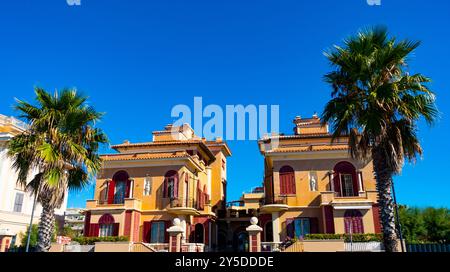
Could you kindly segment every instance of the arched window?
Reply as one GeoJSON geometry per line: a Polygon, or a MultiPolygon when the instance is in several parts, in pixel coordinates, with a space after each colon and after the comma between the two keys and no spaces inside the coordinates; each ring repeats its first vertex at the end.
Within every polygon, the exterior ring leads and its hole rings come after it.
{"type": "Polygon", "coordinates": [[[362,216],[361,212],[358,210],[347,210],[344,215],[345,232],[348,234],[353,233],[353,234],[357,234],[364,233],[364,230],[362,216]]]}
{"type": "Polygon", "coordinates": [[[111,204],[122,204],[124,203],[124,199],[129,197],[131,180],[130,182],[128,173],[125,171],[120,171],[116,173],[115,173],[112,180],[109,182],[108,187],[108,203],[111,204]]]}
{"type": "Polygon", "coordinates": [[[339,162],[334,168],[334,185],[335,191],[339,197],[347,197],[358,196],[358,185],[356,172],[356,168],[351,163],[347,162],[339,162]]]}
{"type": "Polygon", "coordinates": [[[99,237],[101,237],[118,236],[119,224],[120,223],[115,223],[114,217],[110,214],[105,214],[100,217],[99,222],[99,237]]]}
{"type": "Polygon", "coordinates": [[[194,238],[195,243],[204,243],[204,226],[201,224],[196,224],[195,227],[195,240],[194,238]]]}
{"type": "Polygon", "coordinates": [[[169,171],[165,174],[164,185],[163,197],[167,198],[174,199],[178,198],[178,174],[176,171],[172,170],[170,171],[169,171]]]}
{"type": "Polygon", "coordinates": [[[279,174],[280,176],[280,195],[296,194],[295,175],[295,173],[292,167],[288,166],[283,166],[280,170],[279,174]]]}

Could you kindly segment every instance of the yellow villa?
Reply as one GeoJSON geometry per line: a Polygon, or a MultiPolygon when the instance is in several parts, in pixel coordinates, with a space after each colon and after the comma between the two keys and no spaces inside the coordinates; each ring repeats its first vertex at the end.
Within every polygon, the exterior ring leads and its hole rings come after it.
{"type": "MultiPolygon", "coordinates": [[[[227,169],[227,157],[231,156],[230,149],[221,138],[211,141],[197,137],[189,124],[178,127],[167,125],[163,131],[153,131],[153,141],[142,143],[126,142],[111,147],[118,153],[102,155],[103,165],[96,182],[94,200],[87,200],[84,236],[104,237],[111,236],[128,236],[131,243],[144,245],[154,251],[169,250],[170,229],[178,229],[181,233],[181,240],[170,246],[171,251],[178,247],[182,251],[248,251],[250,247],[249,222],[254,225],[251,229],[260,230],[259,238],[251,250],[274,251],[282,249],[281,244],[290,238],[302,238],[309,234],[380,233],[379,215],[375,180],[371,161],[356,161],[349,156],[348,138],[344,136],[333,141],[327,125],[322,125],[318,116],[304,119],[297,116],[293,135],[271,135],[257,141],[261,152],[264,157],[264,177],[263,186],[243,194],[240,200],[226,203],[227,169]]],[[[303,245],[311,250],[344,250],[344,242],[335,243],[338,247],[326,245],[326,240],[321,246],[317,243],[303,245]]]]}
{"type": "Polygon", "coordinates": [[[103,165],[96,182],[94,200],[87,200],[84,236],[128,236],[132,242],[142,242],[151,247],[161,250],[167,249],[169,238],[166,230],[171,226],[173,218],[179,218],[183,229],[182,240],[184,245],[195,243],[196,251],[209,250],[217,245],[217,225],[218,211],[225,208],[225,201],[227,177],[227,159],[231,154],[227,144],[220,139],[210,141],[197,137],[189,125],[174,127],[170,124],[162,131],[153,131],[153,142],[135,143],[126,142],[111,147],[119,153],[102,156],[103,165]]]}
{"type": "Polygon", "coordinates": [[[372,161],[361,162],[349,157],[348,137],[341,137],[331,143],[332,138],[327,125],[322,125],[319,116],[315,115],[311,118],[296,117],[294,121],[295,126],[293,135],[281,135],[267,137],[259,141],[260,150],[264,157],[264,164],[265,174],[264,179],[265,197],[260,209],[260,223],[265,232],[262,239],[266,242],[280,243],[288,238],[297,238],[314,233],[342,234],[347,233],[380,233],[379,213],[377,201],[376,182],[374,177],[372,161]]]}

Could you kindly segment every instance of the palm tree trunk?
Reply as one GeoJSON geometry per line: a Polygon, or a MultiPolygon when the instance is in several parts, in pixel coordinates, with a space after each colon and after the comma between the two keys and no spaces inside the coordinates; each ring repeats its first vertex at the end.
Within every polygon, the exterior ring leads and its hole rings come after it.
{"type": "Polygon", "coordinates": [[[55,221],[54,216],[54,208],[51,207],[47,204],[43,203],[43,209],[41,215],[38,232],[38,236],[37,251],[40,252],[46,252],[50,249],[54,230],[54,225],[55,221]]]}
{"type": "Polygon", "coordinates": [[[383,239],[385,250],[388,252],[394,252],[398,251],[397,244],[397,238],[394,213],[394,205],[392,195],[392,181],[393,171],[388,166],[385,159],[385,154],[381,147],[374,147],[372,151],[373,162],[377,185],[377,189],[379,198],[380,216],[383,234],[383,239]]]}

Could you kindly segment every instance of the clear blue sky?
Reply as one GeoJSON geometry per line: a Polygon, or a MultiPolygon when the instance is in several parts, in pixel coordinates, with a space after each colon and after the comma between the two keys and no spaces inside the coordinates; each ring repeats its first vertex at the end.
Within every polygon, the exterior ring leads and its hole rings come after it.
{"type": "MultiPolygon", "coordinates": [[[[151,140],[151,130],[156,130],[171,122],[170,111],[175,104],[193,104],[193,96],[203,96],[203,104],[280,104],[281,132],[292,133],[292,119],[297,115],[310,116],[315,111],[321,112],[330,94],[330,89],[321,79],[330,68],[323,55],[323,51],[364,26],[383,24],[397,37],[421,40],[423,44],[412,58],[411,69],[432,77],[442,118],[431,130],[421,122],[419,134],[425,151],[423,160],[405,167],[402,176],[396,177],[399,202],[411,205],[425,206],[429,205],[450,207],[449,141],[450,123],[447,113],[450,107],[448,68],[450,61],[450,3],[446,0],[433,1],[411,0],[383,1],[380,7],[367,6],[366,0],[318,0],[314,1],[294,0],[231,0],[223,1],[201,0],[140,1],[118,0],[83,0],[80,7],[68,6],[65,0],[17,0],[2,1],[0,11],[0,114],[16,115],[12,108],[14,97],[33,100],[33,86],[41,86],[49,90],[74,86],[90,96],[90,100],[97,110],[107,113],[100,125],[109,136],[112,143],[121,143],[125,138],[133,142],[151,140]]],[[[229,161],[229,199],[236,199],[244,191],[260,184],[263,172],[263,161],[255,142],[228,142],[234,154],[229,161]]],[[[71,193],[69,207],[84,207],[86,199],[92,198],[92,187],[79,193],[71,193]]],[[[102,152],[110,152],[106,147],[102,152]]]]}

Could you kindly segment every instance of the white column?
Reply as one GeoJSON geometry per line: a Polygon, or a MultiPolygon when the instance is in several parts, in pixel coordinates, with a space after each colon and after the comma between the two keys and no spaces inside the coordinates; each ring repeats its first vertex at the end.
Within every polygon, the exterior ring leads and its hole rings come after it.
{"type": "Polygon", "coordinates": [[[272,220],[273,238],[273,242],[277,242],[276,243],[280,242],[280,225],[279,212],[273,212],[272,215],[272,220]]]}
{"type": "Polygon", "coordinates": [[[134,179],[130,179],[130,189],[129,198],[133,198],[134,188],[134,179]]]}
{"type": "Polygon", "coordinates": [[[330,171],[329,174],[329,180],[331,191],[333,192],[335,191],[334,184],[333,175],[333,171],[330,171]]]}
{"type": "Polygon", "coordinates": [[[180,225],[183,230],[182,237],[182,243],[185,243],[186,239],[186,230],[187,226],[186,221],[186,216],[184,215],[180,215],[179,218],[181,223],[180,225]]]}
{"type": "Polygon", "coordinates": [[[358,182],[359,192],[364,192],[364,190],[362,184],[362,172],[358,172],[358,182]]]}

